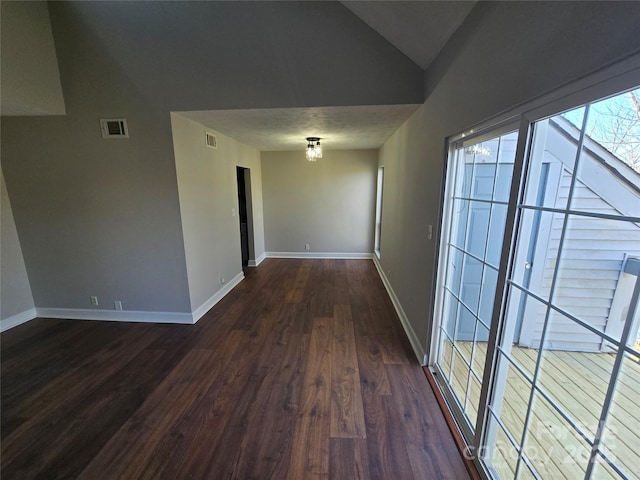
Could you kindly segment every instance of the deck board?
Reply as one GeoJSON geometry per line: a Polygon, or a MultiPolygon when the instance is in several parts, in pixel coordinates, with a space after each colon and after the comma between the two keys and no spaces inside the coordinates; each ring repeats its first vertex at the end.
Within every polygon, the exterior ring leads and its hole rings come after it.
{"type": "MultiPolygon", "coordinates": [[[[614,360],[613,354],[560,351],[547,350],[543,353],[542,373],[538,377],[539,385],[557,404],[563,411],[587,432],[595,433],[614,360]]],[[[552,406],[536,392],[525,449],[530,452],[543,452],[539,455],[532,455],[531,462],[541,478],[571,479],[584,477],[586,460],[574,461],[576,457],[588,458],[589,447],[552,406]]],[[[611,442],[608,452],[631,478],[640,478],[640,455],[637,447],[640,443],[640,408],[636,402],[640,397],[640,364],[627,358],[618,381],[611,411],[607,423],[610,440],[615,432],[615,442],[611,442]]],[[[510,366],[506,384],[500,419],[519,444],[522,438],[523,422],[531,391],[529,385],[516,369],[510,366]]],[[[533,349],[513,347],[512,356],[521,368],[532,376],[539,351],[533,349]]],[[[494,458],[499,473],[506,476],[513,475],[513,468],[506,452],[498,452],[494,458]]],[[[466,379],[465,366],[458,363],[452,377],[452,383],[456,392],[468,390],[461,385],[466,379]]],[[[615,479],[620,477],[607,465],[598,465],[596,479],[615,479]]],[[[486,350],[486,343],[477,343],[475,348],[483,354],[473,358],[474,369],[478,372],[486,350]]],[[[471,359],[472,342],[456,342],[456,347],[463,351],[463,357],[471,359]]],[[[475,405],[479,403],[479,393],[469,388],[469,402],[475,405]]],[[[510,446],[506,437],[497,438],[510,446]]]]}

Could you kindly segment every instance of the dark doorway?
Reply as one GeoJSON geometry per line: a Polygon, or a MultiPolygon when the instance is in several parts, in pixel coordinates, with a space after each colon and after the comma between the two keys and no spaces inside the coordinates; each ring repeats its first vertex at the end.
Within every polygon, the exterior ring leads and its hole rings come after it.
{"type": "Polygon", "coordinates": [[[240,235],[241,243],[242,264],[243,268],[248,266],[249,258],[249,242],[247,196],[246,173],[248,173],[248,169],[241,167],[236,167],[237,173],[238,196],[239,208],[240,235]]]}

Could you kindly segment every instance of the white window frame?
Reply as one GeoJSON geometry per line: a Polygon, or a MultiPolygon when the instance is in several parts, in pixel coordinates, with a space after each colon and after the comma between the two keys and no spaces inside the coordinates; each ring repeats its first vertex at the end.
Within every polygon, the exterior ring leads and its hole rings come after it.
{"type": "MultiPolygon", "coordinates": [[[[447,261],[447,254],[443,250],[443,230],[448,229],[452,215],[443,208],[445,192],[454,180],[452,175],[447,175],[447,158],[443,173],[441,203],[441,218],[438,227],[437,268],[434,274],[434,286],[432,300],[432,311],[427,340],[427,364],[434,376],[465,439],[472,454],[480,451],[484,442],[492,433],[487,429],[489,416],[487,406],[496,387],[496,382],[505,381],[496,377],[497,346],[500,339],[512,336],[514,332],[507,331],[503,321],[494,319],[502,319],[507,305],[507,299],[504,294],[507,276],[513,268],[510,252],[515,248],[519,212],[518,207],[524,191],[523,183],[526,175],[525,162],[530,147],[532,127],[535,122],[558,113],[604,98],[640,85],[640,53],[623,60],[609,67],[564,86],[548,94],[481,123],[473,128],[448,137],[446,150],[449,154],[451,145],[463,138],[475,137],[485,132],[492,132],[501,125],[515,121],[519,123],[519,134],[503,243],[489,339],[476,425],[474,435],[466,425],[462,412],[456,409],[451,393],[444,389],[436,364],[439,340],[438,335],[439,326],[437,320],[442,314],[443,271],[447,261]]],[[[473,460],[481,476],[486,479],[494,477],[478,455],[473,455],[473,460]]]]}

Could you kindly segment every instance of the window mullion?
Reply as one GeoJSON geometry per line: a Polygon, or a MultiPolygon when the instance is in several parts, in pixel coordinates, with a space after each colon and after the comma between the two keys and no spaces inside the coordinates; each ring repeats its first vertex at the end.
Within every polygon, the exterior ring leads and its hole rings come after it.
{"type": "MultiPolygon", "coordinates": [[[[556,258],[556,265],[554,269],[549,294],[549,305],[547,305],[538,354],[534,370],[532,389],[531,390],[522,433],[521,446],[525,445],[529,423],[531,418],[532,406],[541,365],[545,342],[551,315],[551,304],[553,304],[554,297],[558,276],[560,259],[564,248],[564,240],[566,236],[568,221],[568,211],[570,207],[577,179],[577,171],[579,166],[582,149],[584,142],[586,126],[588,120],[589,106],[586,106],[582,122],[579,141],[577,146],[570,187],[564,213],[563,223],[556,258]]],[[[515,473],[516,478],[520,467],[522,456],[519,455],[515,473]]]]}
{"type": "Polygon", "coordinates": [[[507,210],[504,233],[493,306],[491,327],[487,344],[487,351],[483,375],[483,380],[478,407],[478,417],[476,423],[474,445],[476,451],[482,451],[482,445],[494,445],[496,431],[488,431],[489,410],[487,406],[492,396],[496,382],[496,358],[498,354],[496,347],[504,327],[502,317],[506,302],[505,286],[507,278],[507,273],[511,268],[510,252],[515,244],[515,233],[516,217],[520,214],[517,206],[521,195],[525,169],[525,158],[529,150],[530,140],[531,122],[523,115],[519,122],[517,147],[507,210]]]}

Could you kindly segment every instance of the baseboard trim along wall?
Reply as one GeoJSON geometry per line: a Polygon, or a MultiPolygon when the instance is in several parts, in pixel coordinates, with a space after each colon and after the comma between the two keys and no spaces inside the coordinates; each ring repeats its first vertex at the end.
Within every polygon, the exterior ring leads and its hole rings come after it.
{"type": "Polygon", "coordinates": [[[346,253],[324,252],[266,252],[266,258],[284,258],[307,259],[369,259],[373,258],[373,253],[346,253]]]}
{"type": "Polygon", "coordinates": [[[1,320],[0,321],[0,332],[3,332],[9,329],[27,322],[37,317],[37,313],[36,308],[31,308],[31,309],[24,311],[1,320]]]}
{"type": "Polygon", "coordinates": [[[43,318],[55,318],[77,320],[89,320],[108,321],[131,322],[156,323],[167,323],[190,324],[194,323],[192,314],[180,312],[162,312],[132,311],[122,310],[124,311],[89,309],[40,308],[36,308],[37,316],[43,318]]]}
{"type": "Polygon", "coordinates": [[[257,258],[258,259],[252,260],[250,259],[248,262],[248,266],[251,267],[257,267],[266,257],[266,253],[264,253],[257,258]]]}
{"type": "MultiPolygon", "coordinates": [[[[192,313],[172,312],[121,311],[88,309],[40,308],[34,308],[7,318],[0,321],[0,333],[27,322],[37,317],[82,320],[159,323],[194,324],[227,294],[244,279],[244,273],[240,272],[192,313]]],[[[268,252],[255,263],[260,263],[266,258],[295,258],[338,259],[372,259],[375,266],[409,339],[418,361],[422,363],[425,357],[425,352],[406,315],[377,258],[371,254],[320,253],[280,252],[268,252]]]]}
{"type": "Polygon", "coordinates": [[[196,323],[203,316],[216,304],[244,279],[244,273],[240,272],[232,279],[228,282],[219,290],[214,294],[192,313],[192,323],[196,323]]]}
{"type": "Polygon", "coordinates": [[[420,364],[424,364],[426,353],[408,319],[393,289],[380,264],[378,259],[374,255],[373,261],[376,268],[395,309],[398,315],[416,356],[420,364]]]}
{"type": "Polygon", "coordinates": [[[240,272],[198,308],[193,313],[179,312],[156,312],[142,311],[86,309],[46,308],[34,308],[7,318],[0,320],[0,333],[39,317],[44,318],[53,318],[77,320],[155,323],[194,324],[201,318],[228,293],[244,279],[244,273],[240,272]]]}

